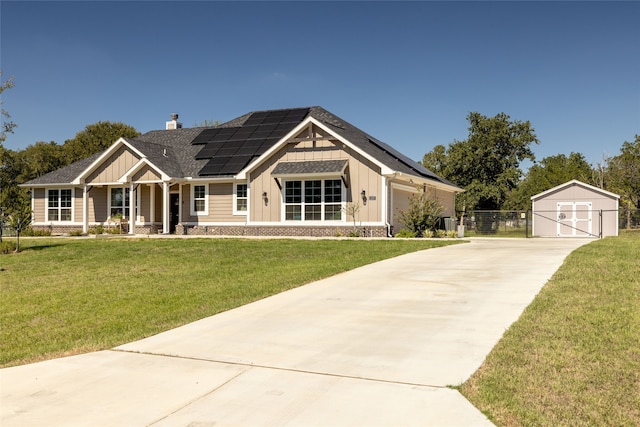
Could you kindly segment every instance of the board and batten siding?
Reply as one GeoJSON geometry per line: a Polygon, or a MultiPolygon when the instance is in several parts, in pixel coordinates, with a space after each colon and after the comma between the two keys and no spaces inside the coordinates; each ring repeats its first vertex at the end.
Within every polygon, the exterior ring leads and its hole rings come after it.
{"type": "Polygon", "coordinates": [[[139,161],[139,157],[132,152],[129,148],[123,146],[119,148],[94,171],[87,177],[86,181],[88,184],[111,183],[115,183],[139,161]]]}
{"type": "MultiPolygon", "coordinates": [[[[315,142],[303,142],[296,144],[288,144],[251,172],[250,179],[250,214],[252,222],[281,222],[282,216],[283,190],[280,189],[271,173],[278,163],[283,162],[335,160],[347,159],[348,163],[346,171],[346,181],[349,188],[345,188],[346,202],[360,203],[357,221],[365,223],[382,222],[380,204],[383,199],[382,194],[382,184],[380,168],[354,151],[348,148],[330,141],[317,141],[315,142]],[[368,197],[375,196],[375,200],[368,200],[364,206],[360,194],[363,189],[368,197]],[[266,207],[262,196],[266,191],[268,201],[266,207]]],[[[347,223],[353,220],[344,213],[343,219],[347,223]]],[[[284,186],[283,182],[287,178],[279,178],[280,184],[284,186]]],[[[296,180],[304,180],[304,177],[295,177],[296,180]]]]}

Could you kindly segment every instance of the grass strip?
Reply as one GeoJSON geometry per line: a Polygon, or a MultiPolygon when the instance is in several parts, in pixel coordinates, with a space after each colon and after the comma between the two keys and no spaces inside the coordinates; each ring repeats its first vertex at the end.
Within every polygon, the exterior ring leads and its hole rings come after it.
{"type": "Polygon", "coordinates": [[[57,357],[110,348],[164,331],[329,276],[377,261],[415,251],[453,244],[461,241],[407,239],[397,240],[306,240],[284,239],[263,240],[249,239],[132,239],[128,238],[88,239],[61,238],[55,239],[34,238],[20,240],[24,252],[0,256],[0,366],[5,367],[57,357]]]}
{"type": "Polygon", "coordinates": [[[595,241],[574,251],[521,316],[506,332],[501,340],[488,356],[482,366],[459,390],[495,423],[500,426],[640,426],[640,234],[626,232],[620,236],[595,241]]]}

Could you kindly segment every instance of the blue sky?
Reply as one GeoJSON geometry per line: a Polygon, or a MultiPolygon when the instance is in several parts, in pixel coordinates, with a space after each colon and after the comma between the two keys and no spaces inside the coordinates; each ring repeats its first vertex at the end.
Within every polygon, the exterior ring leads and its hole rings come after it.
{"type": "Polygon", "coordinates": [[[640,2],[521,2],[437,2],[429,1],[393,2],[323,2],[109,1],[1,1],[1,67],[5,78],[14,75],[15,87],[3,93],[3,105],[18,126],[3,144],[9,149],[21,149],[38,141],[63,143],[95,121],[121,121],[143,132],[162,128],[172,112],[178,112],[185,128],[207,120],[227,121],[250,111],[319,105],[417,160],[436,145],[468,138],[468,112],[493,116],[503,111],[515,120],[530,121],[541,143],[533,147],[538,160],[551,155],[581,152],[591,164],[602,160],[604,155],[616,155],[624,141],[632,141],[640,129],[640,2]]]}

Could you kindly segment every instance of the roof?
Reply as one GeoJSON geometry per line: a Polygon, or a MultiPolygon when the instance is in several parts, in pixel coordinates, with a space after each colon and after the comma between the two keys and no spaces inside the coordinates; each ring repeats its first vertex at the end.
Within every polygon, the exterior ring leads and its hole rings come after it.
{"type": "Polygon", "coordinates": [[[342,173],[345,169],[348,161],[345,159],[340,160],[309,161],[287,162],[282,162],[278,163],[272,172],[272,175],[285,175],[308,174],[342,173]]]}
{"type": "Polygon", "coordinates": [[[607,191],[590,185],[580,181],[574,179],[535,195],[531,196],[531,200],[536,200],[550,194],[572,186],[579,186],[584,188],[601,194],[612,198],[619,199],[620,197],[619,195],[607,191]]]}
{"type": "MultiPolygon", "coordinates": [[[[333,133],[391,170],[401,173],[434,181],[456,188],[454,184],[440,177],[395,149],[361,130],[321,107],[311,107],[250,112],[220,125],[213,127],[186,128],[150,131],[136,138],[123,140],[145,156],[149,162],[171,177],[181,178],[234,177],[252,162],[277,144],[294,129],[310,117],[322,124],[333,133]]],[[[71,183],[94,162],[99,158],[102,152],[25,183],[23,186],[71,183]]]]}

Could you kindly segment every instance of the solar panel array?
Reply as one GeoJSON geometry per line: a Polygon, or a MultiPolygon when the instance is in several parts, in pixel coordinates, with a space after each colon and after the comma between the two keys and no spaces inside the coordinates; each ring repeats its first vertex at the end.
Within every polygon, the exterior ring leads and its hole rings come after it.
{"type": "Polygon", "coordinates": [[[192,141],[192,145],[204,145],[196,156],[197,160],[209,160],[207,164],[200,170],[199,175],[203,176],[224,175],[234,175],[248,165],[250,161],[261,155],[302,121],[310,113],[308,108],[293,109],[258,112],[251,114],[242,126],[205,129],[192,141]]]}

